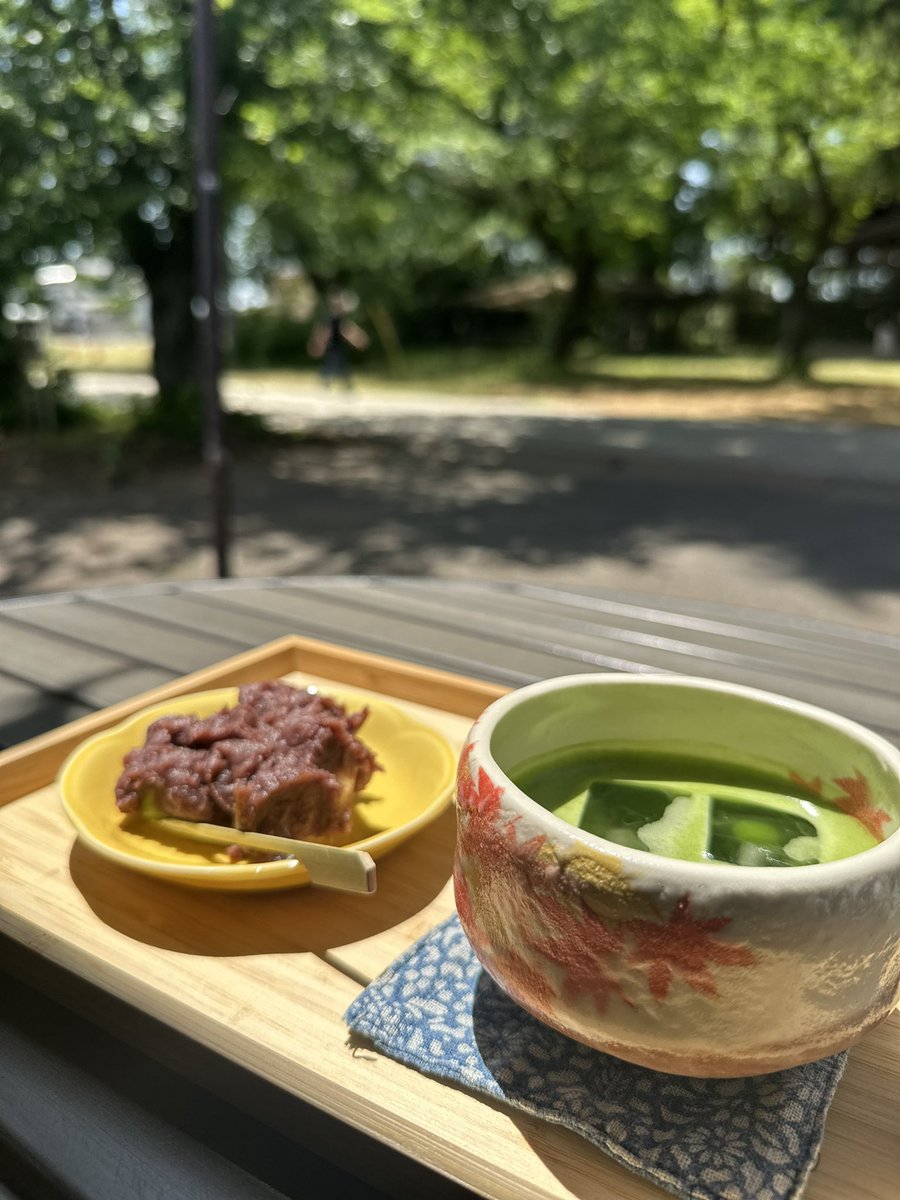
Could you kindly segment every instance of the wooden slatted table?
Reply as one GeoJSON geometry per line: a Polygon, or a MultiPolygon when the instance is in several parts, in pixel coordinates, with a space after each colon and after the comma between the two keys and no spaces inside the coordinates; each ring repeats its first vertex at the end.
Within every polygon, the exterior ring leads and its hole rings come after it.
{"type": "MultiPolygon", "coordinates": [[[[451,813],[385,860],[373,902],[307,891],[249,898],[187,893],[121,871],[76,846],[65,823],[49,815],[38,839],[21,854],[46,810],[40,793],[20,803],[0,790],[0,804],[10,800],[0,847],[0,906],[8,925],[0,950],[0,1165],[0,1179],[28,1194],[104,1197],[455,1195],[465,1191],[492,1197],[651,1199],[662,1194],[571,1135],[431,1080],[371,1052],[349,1050],[341,1015],[360,987],[452,908],[448,879],[454,833],[451,813]]],[[[0,742],[9,746],[285,635],[298,634],[507,687],[558,674],[596,670],[682,672],[759,686],[826,706],[900,741],[900,638],[749,610],[535,586],[359,578],[244,581],[109,589],[0,602],[0,742]]],[[[823,1155],[807,1191],[809,1200],[892,1199],[900,1169],[896,1119],[900,1072],[900,1025],[895,1016],[856,1048],[833,1107],[823,1155]]],[[[428,715],[458,744],[471,718],[434,707],[428,715]]]]}

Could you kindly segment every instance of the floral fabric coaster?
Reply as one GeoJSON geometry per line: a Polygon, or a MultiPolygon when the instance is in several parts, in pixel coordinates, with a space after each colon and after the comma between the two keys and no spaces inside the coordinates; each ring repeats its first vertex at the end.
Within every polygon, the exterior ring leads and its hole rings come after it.
{"type": "Polygon", "coordinates": [[[455,915],[429,932],[358,996],[345,1015],[351,1032],[368,1038],[381,1052],[438,1078],[452,1080],[543,1119],[572,1129],[628,1168],[686,1200],[788,1200],[799,1195],[817,1158],[827,1111],[846,1061],[846,1053],[785,1071],[743,1079],[698,1079],[653,1072],[580,1045],[534,1019],[503,993],[483,971],[455,915]]]}

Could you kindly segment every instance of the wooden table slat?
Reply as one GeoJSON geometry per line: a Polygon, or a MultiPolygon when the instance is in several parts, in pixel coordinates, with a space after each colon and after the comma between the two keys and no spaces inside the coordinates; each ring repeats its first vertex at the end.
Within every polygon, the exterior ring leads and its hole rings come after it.
{"type": "Polygon", "coordinates": [[[206,630],[247,647],[258,645],[275,638],[297,632],[298,622],[292,617],[276,614],[271,616],[259,615],[210,602],[224,593],[183,592],[166,596],[163,602],[159,596],[127,595],[104,598],[104,606],[154,621],[162,621],[187,631],[206,630]]]}
{"type": "Polygon", "coordinates": [[[549,599],[555,597],[561,605],[581,604],[606,606],[612,604],[654,613],[669,614],[678,619],[682,618],[741,626],[749,631],[772,632],[778,635],[789,634],[802,637],[820,638],[825,645],[858,647],[876,654],[884,648],[894,652],[900,650],[900,636],[796,613],[777,612],[759,608],[713,602],[686,596],[655,596],[618,589],[569,587],[564,589],[550,586],[514,583],[510,586],[516,591],[527,592],[539,591],[549,599]]]}
{"type": "MultiPolygon", "coordinates": [[[[566,645],[560,638],[553,651],[531,648],[535,640],[509,634],[509,619],[503,626],[473,612],[471,604],[459,614],[472,630],[478,630],[487,643],[483,655],[487,671],[498,662],[531,678],[608,669],[677,671],[774,691],[833,710],[867,724],[892,737],[900,735],[900,701],[892,696],[879,696],[870,689],[854,686],[852,680],[837,683],[803,678],[762,667],[741,667],[713,660],[692,663],[689,672],[678,656],[642,646],[639,656],[621,660],[603,651],[614,648],[600,640],[566,645]]],[[[377,597],[367,589],[357,602],[355,593],[336,592],[315,602],[308,600],[303,610],[306,619],[320,611],[349,628],[366,629],[377,619],[380,628],[407,629],[407,647],[421,645],[416,629],[426,629],[433,643],[448,647],[455,656],[471,646],[475,636],[456,631],[452,616],[439,624],[434,617],[430,623],[421,607],[404,610],[399,597],[385,599],[386,612],[377,605],[377,597]]],[[[296,599],[276,591],[270,599],[277,610],[295,606],[296,599]]],[[[262,603],[258,593],[242,593],[241,605],[262,603]]]]}
{"type": "Polygon", "coordinates": [[[5,675],[0,670],[0,749],[10,746],[57,726],[94,711],[94,707],[67,696],[56,694],[40,687],[5,675]]]}
{"type": "Polygon", "coordinates": [[[161,622],[161,630],[140,616],[130,614],[113,605],[80,600],[54,609],[24,609],[5,619],[65,638],[77,646],[104,649],[136,664],[160,667],[179,674],[192,670],[233,653],[247,642],[222,637],[210,630],[183,630],[170,621],[161,622]]]}
{"type": "Polygon", "coordinates": [[[126,657],[108,652],[100,646],[82,646],[64,636],[27,628],[18,621],[0,612],[0,644],[2,656],[0,668],[5,673],[54,691],[75,691],[88,682],[127,669],[131,664],[126,657]]]}
{"type": "Polygon", "coordinates": [[[420,638],[413,636],[404,620],[389,621],[373,614],[369,621],[348,619],[343,615],[339,595],[304,596],[301,602],[297,596],[278,590],[270,593],[243,589],[238,592],[224,592],[208,598],[211,609],[222,607],[256,616],[263,614],[291,617],[297,622],[292,631],[337,641],[343,644],[467,674],[481,674],[486,678],[515,685],[552,673],[553,660],[547,655],[501,655],[485,657],[485,645],[475,633],[467,637],[446,638],[441,631],[430,635],[426,628],[420,638]]]}
{"type": "MultiPolygon", "coordinates": [[[[242,620],[247,620],[254,635],[279,634],[289,629],[334,636],[335,627],[354,631],[348,643],[471,672],[474,666],[514,686],[535,678],[571,672],[610,669],[676,670],[778,691],[843,713],[895,738],[900,732],[900,700],[859,683],[851,672],[843,681],[816,680],[739,656],[736,661],[685,657],[654,645],[652,636],[644,644],[625,646],[634,658],[616,658],[623,647],[596,635],[576,621],[573,629],[552,628],[550,640],[531,631],[538,622],[528,599],[521,616],[507,613],[505,600],[488,591],[481,614],[476,615],[470,589],[454,589],[440,605],[437,593],[412,586],[371,586],[353,590],[337,588],[225,589],[171,598],[179,607],[171,613],[166,606],[170,597],[149,595],[95,602],[87,598],[59,607],[63,615],[49,639],[40,640],[46,629],[18,628],[21,663],[23,644],[30,652],[35,636],[42,652],[30,660],[31,682],[65,681],[73,697],[101,704],[120,698],[123,679],[137,692],[174,675],[172,645],[185,646],[196,636],[187,666],[196,667],[217,660],[219,647],[234,650],[242,620]],[[90,665],[108,669],[117,661],[109,655],[106,632],[122,648],[146,614],[140,652],[163,666],[129,667],[92,680],[47,664],[50,654],[89,673],[90,665]],[[84,640],[66,641],[62,629],[77,630],[80,639],[95,638],[96,651],[84,640]],[[230,626],[227,642],[210,635],[220,621],[230,626]],[[477,665],[471,656],[488,642],[477,665]]],[[[53,624],[53,608],[34,608],[23,623],[53,624]]]]}
{"type": "Polygon", "coordinates": [[[842,677],[850,668],[860,679],[871,679],[875,686],[885,686],[900,668],[900,646],[873,646],[857,642],[829,642],[813,635],[792,634],[780,636],[771,630],[752,630],[743,625],[699,619],[660,610],[638,609],[597,600],[579,606],[568,597],[568,604],[542,594],[541,589],[518,587],[507,592],[455,586],[446,596],[427,586],[429,581],[402,582],[386,581],[366,589],[353,589],[361,597],[373,592],[440,609],[442,601],[456,609],[475,602],[489,612],[511,610],[520,623],[532,620],[547,622],[550,627],[642,644],[630,635],[671,644],[688,654],[693,646],[703,651],[718,650],[762,663],[793,664],[826,677],[842,677]]]}
{"type": "Polygon", "coordinates": [[[452,631],[473,623],[473,613],[479,627],[488,636],[501,637],[509,646],[540,646],[558,654],[582,655],[586,652],[609,655],[626,655],[644,662],[653,658],[663,668],[687,674],[702,674],[711,667],[775,674],[788,678],[805,679],[831,686],[864,688],[868,692],[881,692],[893,699],[900,659],[880,663],[877,669],[870,664],[849,664],[844,660],[835,663],[816,656],[810,646],[803,652],[759,647],[750,653],[745,645],[719,637],[683,639],[649,624],[643,628],[613,628],[609,624],[556,616],[547,604],[517,597],[513,607],[505,597],[468,590],[445,597],[406,588],[366,589],[352,595],[348,602],[361,609],[407,615],[409,620],[452,631]]]}

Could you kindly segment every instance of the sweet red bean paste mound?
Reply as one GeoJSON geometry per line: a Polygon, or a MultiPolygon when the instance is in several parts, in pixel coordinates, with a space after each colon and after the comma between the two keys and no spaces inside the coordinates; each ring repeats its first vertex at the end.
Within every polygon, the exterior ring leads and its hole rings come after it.
{"type": "Polygon", "coordinates": [[[148,728],[144,745],[127,753],[116,789],[116,802],[122,813],[138,812],[144,800],[151,800],[164,815],[306,840],[330,841],[350,829],[354,796],[367,785],[374,771],[380,769],[370,749],[355,736],[369,714],[367,708],[350,715],[339,703],[314,691],[303,691],[276,680],[241,686],[237,705],[206,718],[175,716],[160,718],[148,728]]]}

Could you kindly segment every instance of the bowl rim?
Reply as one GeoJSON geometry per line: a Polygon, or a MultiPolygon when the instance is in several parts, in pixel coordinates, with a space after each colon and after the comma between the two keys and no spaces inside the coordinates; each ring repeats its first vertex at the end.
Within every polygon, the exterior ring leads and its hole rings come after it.
{"type": "Polygon", "coordinates": [[[787,870],[722,863],[700,863],[675,859],[620,845],[572,825],[540,805],[514,784],[492,756],[491,739],[499,721],[523,702],[543,694],[578,687],[652,686],[724,693],[794,712],[840,731],[882,757],[900,785],[900,751],[887,740],[855,721],[815,705],[746,685],[672,673],[587,673],[551,677],[524,686],[491,703],[476,721],[466,743],[476,762],[503,783],[504,799],[524,817],[547,828],[561,842],[568,842],[617,860],[644,880],[707,894],[734,892],[763,894],[830,890],[836,886],[852,885],[895,871],[900,863],[900,827],[878,845],[830,863],[805,865],[787,870]]]}

